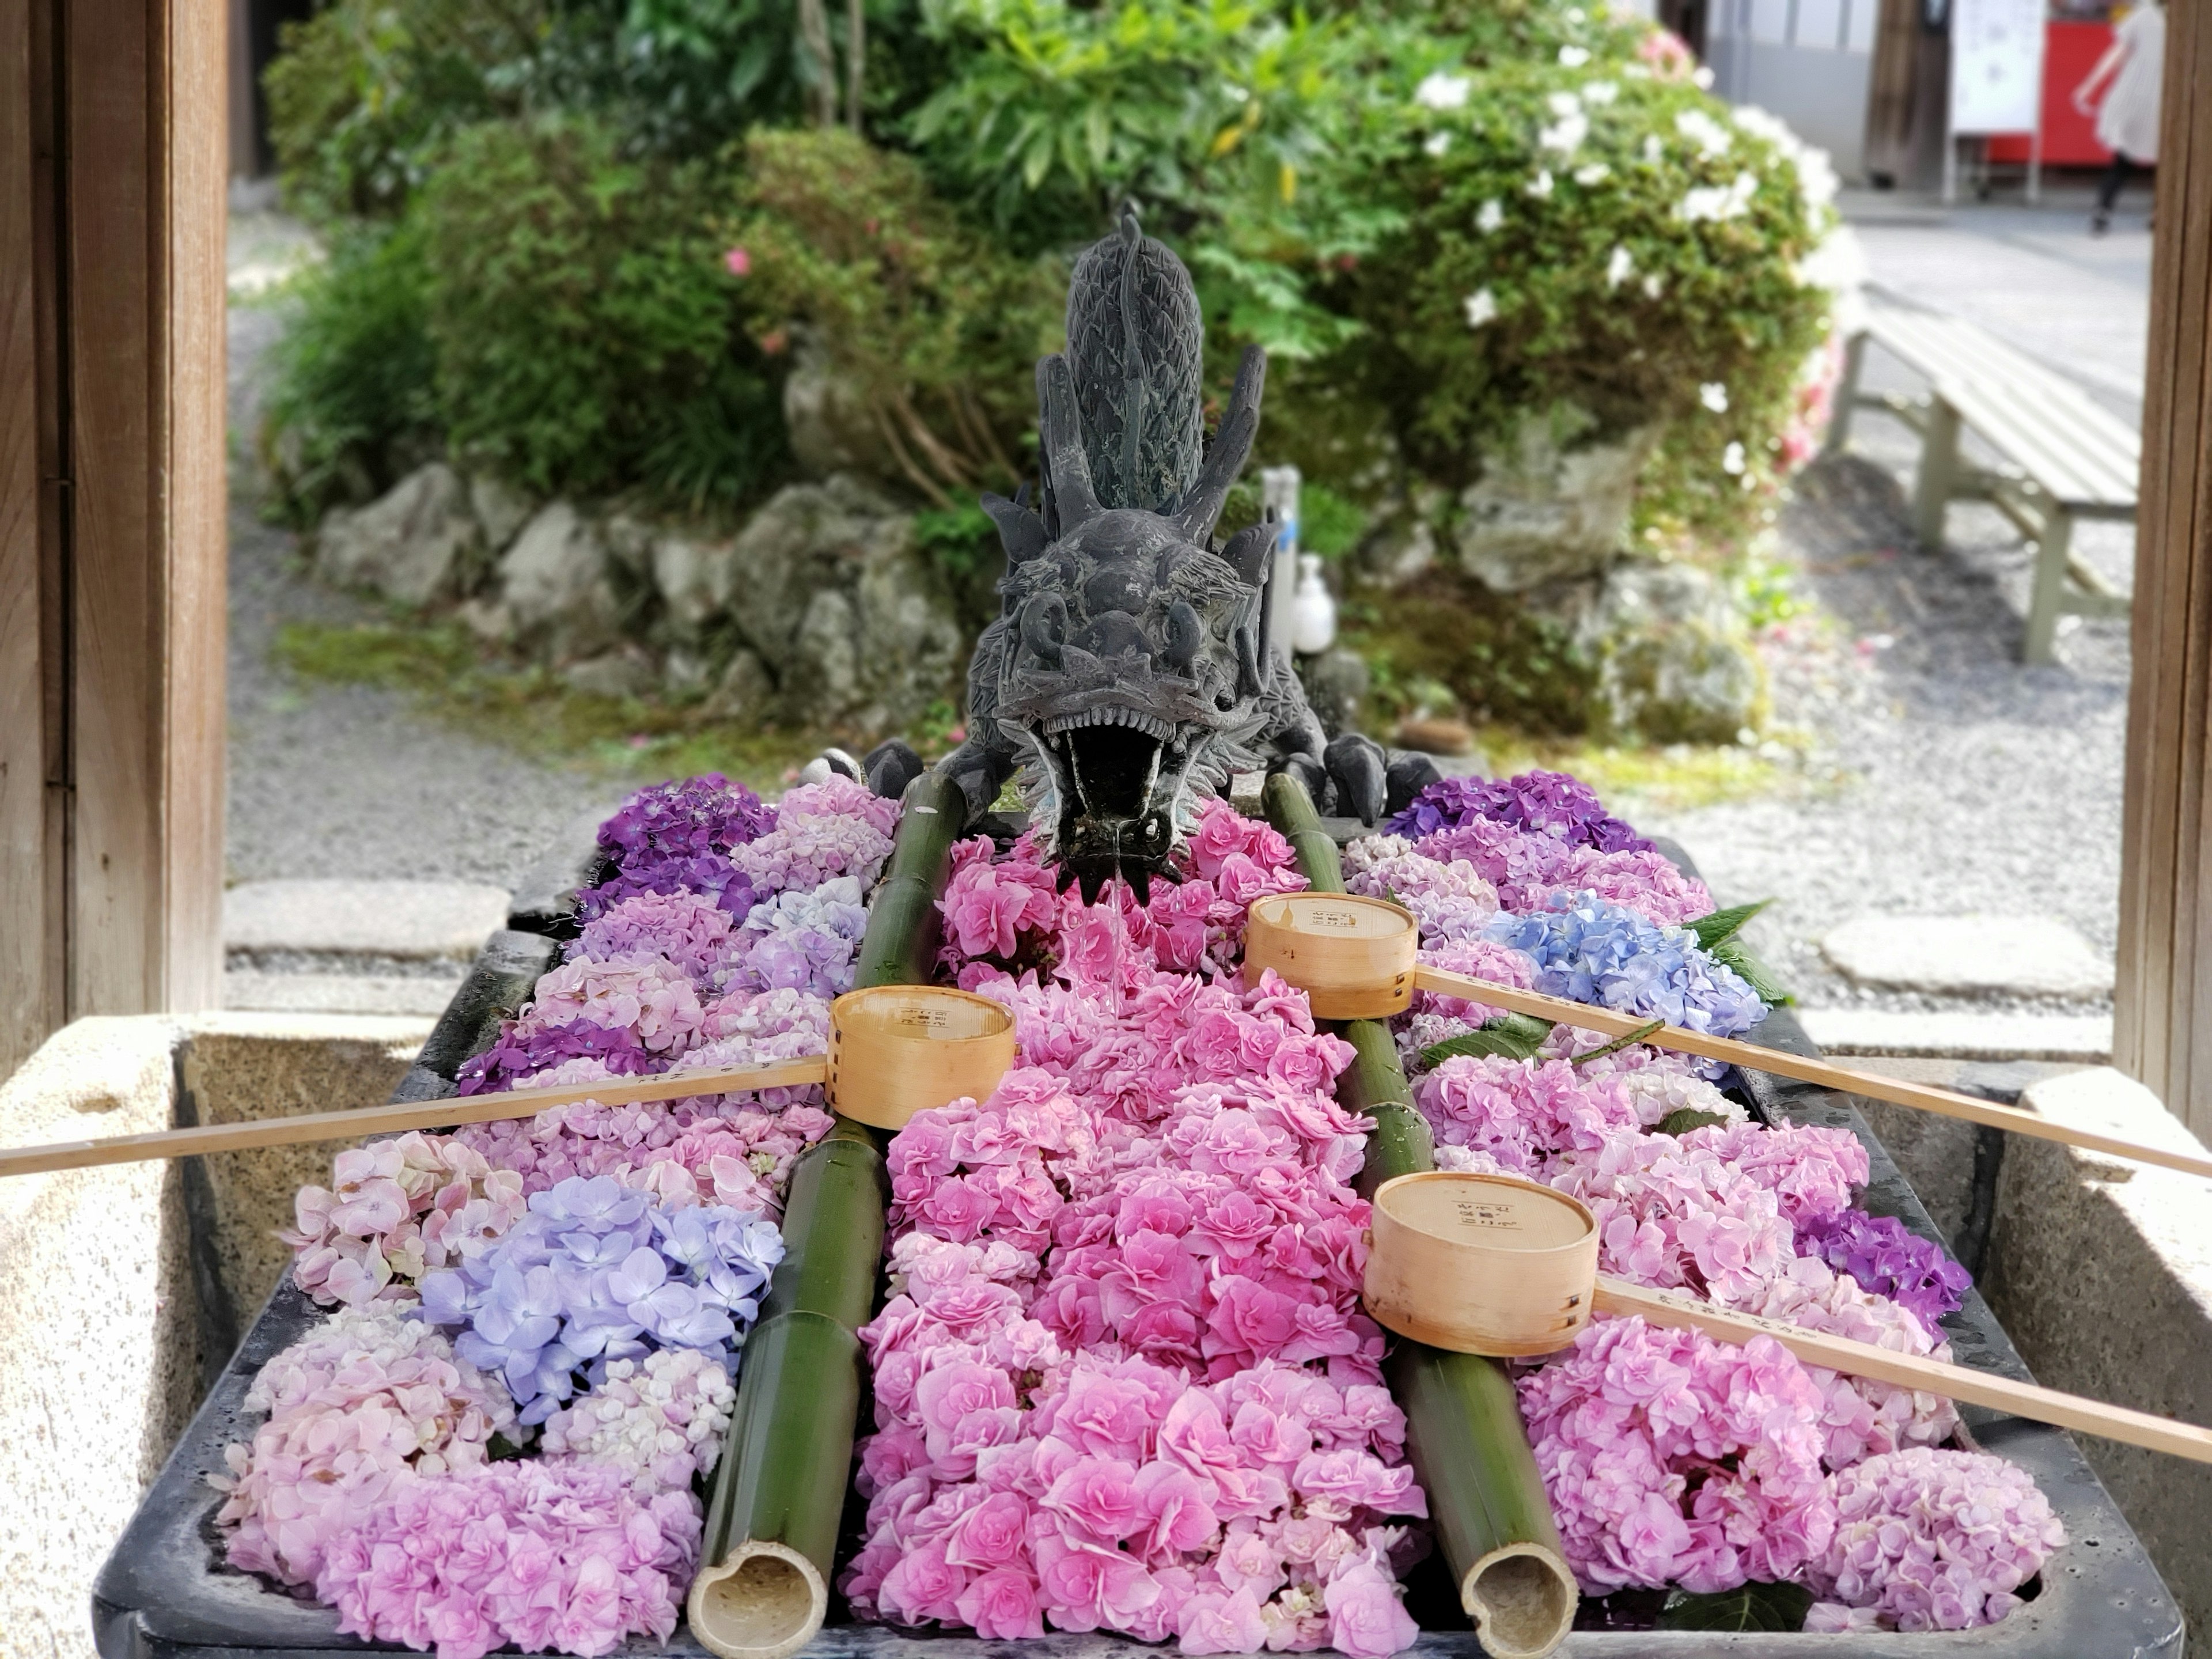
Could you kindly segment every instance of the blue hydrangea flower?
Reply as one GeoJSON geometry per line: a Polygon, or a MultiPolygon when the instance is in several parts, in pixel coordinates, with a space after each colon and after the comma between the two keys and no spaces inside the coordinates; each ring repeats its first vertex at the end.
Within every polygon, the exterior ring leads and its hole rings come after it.
{"type": "Polygon", "coordinates": [[[1660,926],[1637,912],[1585,893],[1555,900],[1553,908],[1529,915],[1498,914],[1486,928],[1485,936],[1530,956],[1538,967],[1534,988],[1542,993],[1718,1036],[1734,1036],[1752,1029],[1765,1013],[1765,1006],[1738,973],[1711,958],[1687,928],[1660,926]]]}
{"type": "Polygon", "coordinates": [[[759,1297],[785,1250],[779,1230],[763,1218],[720,1206],[664,1210],[648,1195],[601,1176],[570,1178],[531,1198],[529,1213],[506,1234],[422,1281],[419,1317],[456,1331],[455,1348],[482,1370],[504,1377],[526,1424],[540,1423],[576,1391],[576,1372],[668,1347],[691,1347],[713,1353],[734,1372],[736,1350],[758,1315],[759,1297]]]}

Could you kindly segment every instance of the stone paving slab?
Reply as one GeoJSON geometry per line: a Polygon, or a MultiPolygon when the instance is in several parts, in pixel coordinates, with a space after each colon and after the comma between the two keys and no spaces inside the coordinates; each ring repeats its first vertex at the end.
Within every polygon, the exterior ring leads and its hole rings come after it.
{"type": "Polygon", "coordinates": [[[451,979],[416,975],[368,975],[335,974],[273,974],[230,969],[223,975],[222,1005],[226,1011],[265,1012],[435,1018],[441,1012],[462,981],[459,975],[451,979]]]}
{"type": "Polygon", "coordinates": [[[1832,929],[1820,941],[1820,952],[1832,966],[1857,983],[1949,994],[2001,994],[2094,999],[2112,994],[2114,969],[2072,927],[2046,918],[1970,915],[1952,917],[1863,916],[1832,929]]]}
{"type": "Polygon", "coordinates": [[[2110,1017],[1998,1013],[1897,1012],[1844,1007],[1800,1009],[1799,1020],[1816,1044],[1830,1056],[1891,1055],[1986,1060],[2021,1060],[2101,1064],[2110,1060],[2112,1027],[2110,1017]]]}
{"type": "Polygon", "coordinates": [[[242,884],[224,895],[224,940],[227,949],[365,954],[411,958],[472,957],[493,932],[504,925],[510,896],[505,888],[483,883],[319,879],[280,879],[242,884]]]}

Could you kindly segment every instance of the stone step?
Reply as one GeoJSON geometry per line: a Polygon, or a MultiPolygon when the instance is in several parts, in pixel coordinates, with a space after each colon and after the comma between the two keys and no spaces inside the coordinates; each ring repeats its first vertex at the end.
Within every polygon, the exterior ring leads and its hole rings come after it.
{"type": "Polygon", "coordinates": [[[417,975],[373,975],[302,973],[280,974],[230,969],[223,975],[222,1006],[227,1011],[434,1017],[441,1013],[462,980],[417,975]]]}
{"type": "Polygon", "coordinates": [[[491,933],[505,924],[509,896],[506,890],[486,883],[283,879],[241,884],[224,894],[224,944],[229,951],[289,951],[413,958],[472,958],[491,933]]]}
{"type": "Polygon", "coordinates": [[[2056,1015],[2022,1013],[1923,1012],[1838,1007],[1799,1009],[1798,1018],[1808,1035],[1826,1054],[1917,1056],[1979,1060],[2038,1060],[2103,1064],[2110,1060],[2113,1026],[2110,1015],[2056,1015]]]}
{"type": "Polygon", "coordinates": [[[2002,994],[2092,999],[2110,995],[2114,984],[2114,966],[2073,928],[2057,921],[2039,917],[1969,915],[1948,917],[1868,916],[1854,919],[1831,931],[1820,942],[1821,954],[1838,971],[1860,984],[1956,995],[2002,994]]]}

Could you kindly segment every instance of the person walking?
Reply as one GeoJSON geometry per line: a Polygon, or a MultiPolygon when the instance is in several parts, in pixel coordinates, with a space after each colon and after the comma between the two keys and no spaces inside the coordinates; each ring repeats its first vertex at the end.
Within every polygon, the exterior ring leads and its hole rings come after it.
{"type": "Polygon", "coordinates": [[[2099,185],[2091,226],[2093,234],[2104,234],[2109,228],[2112,212],[2130,176],[2137,168],[2154,165],[2158,142],[2165,22],[2164,10],[2157,0],[2146,0],[2117,23],[2112,46],[2073,94],[2074,106],[2084,117],[2094,113],[2097,140],[2112,152],[2112,161],[2099,185]],[[2096,92],[2109,79],[2112,83],[2100,106],[2094,107],[2096,92]]]}

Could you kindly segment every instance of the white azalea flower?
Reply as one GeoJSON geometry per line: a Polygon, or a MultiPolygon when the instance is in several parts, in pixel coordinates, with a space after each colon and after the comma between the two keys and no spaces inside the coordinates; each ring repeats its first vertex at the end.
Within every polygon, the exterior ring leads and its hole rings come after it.
{"type": "Polygon", "coordinates": [[[1480,328],[1495,319],[1498,313],[1498,307],[1492,291],[1486,287],[1467,296],[1464,301],[1465,313],[1469,328],[1480,328]]]}
{"type": "Polygon", "coordinates": [[[1726,186],[1696,187],[1687,191],[1675,210],[1677,216],[1690,223],[1704,220],[1720,222],[1739,216],[1747,211],[1759,183],[1756,175],[1747,171],[1739,173],[1733,183],[1726,186]]]}
{"type": "Polygon", "coordinates": [[[1731,476],[1738,476],[1745,473],[1747,463],[1744,446],[1740,442],[1731,442],[1725,448],[1722,460],[1723,471],[1731,476]]]}
{"type": "Polygon", "coordinates": [[[1656,134],[1650,134],[1644,138],[1642,149],[1644,159],[1647,164],[1656,165],[1663,159],[1663,143],[1656,134]]]}
{"type": "Polygon", "coordinates": [[[1586,186],[1595,186],[1610,176],[1610,167],[1604,162],[1589,163],[1575,170],[1572,176],[1577,184],[1586,186]]]}
{"type": "Polygon", "coordinates": [[[1437,131],[1431,136],[1425,143],[1423,147],[1425,153],[1431,156],[1441,156],[1446,153],[1450,145],[1450,133],[1444,131],[1437,131]]]}
{"type": "Polygon", "coordinates": [[[1700,90],[1710,90],[1714,82],[1714,72],[1711,67],[1701,65],[1693,71],[1691,78],[1693,84],[1700,90]]]}
{"type": "Polygon", "coordinates": [[[1547,106],[1554,116],[1562,118],[1577,113],[1581,108],[1580,100],[1574,92],[1555,92],[1547,95],[1547,106]]]}
{"type": "Polygon", "coordinates": [[[1589,133],[1589,119],[1578,109],[1552,125],[1540,128],[1537,137],[1537,149],[1554,150],[1565,156],[1571,156],[1578,148],[1589,133]]]}
{"type": "Polygon", "coordinates": [[[1607,287],[1610,289],[1618,289],[1633,271],[1633,258],[1625,246],[1615,245],[1609,256],[1605,273],[1607,287]]]}
{"type": "Polygon", "coordinates": [[[1527,195],[1538,199],[1547,199],[1552,195],[1553,188],[1553,177],[1548,169],[1540,168],[1525,188],[1527,195]]]}
{"type": "Polygon", "coordinates": [[[1646,276],[1642,284],[1643,291],[1649,299],[1657,300],[1663,294],[1665,285],[1662,276],[1656,272],[1646,276]]]}
{"type": "Polygon", "coordinates": [[[1691,109],[1677,112],[1674,123],[1677,131],[1697,145],[1701,155],[1710,159],[1727,153],[1732,146],[1732,137],[1721,124],[1702,110],[1691,109]]]}
{"type": "Polygon", "coordinates": [[[1461,108],[1466,105],[1471,90],[1471,78],[1464,76],[1453,76],[1440,71],[1431,73],[1420,82],[1415,92],[1416,102],[1427,108],[1442,111],[1461,108]]]}
{"type": "Polygon", "coordinates": [[[1699,389],[1699,401],[1705,409],[1717,414],[1727,412],[1729,405],[1729,395],[1725,385],[1720,382],[1702,383],[1699,389]]]}
{"type": "Polygon", "coordinates": [[[1482,204],[1476,215],[1475,224],[1479,232],[1485,234],[1493,233],[1502,227],[1504,221],[1504,214],[1502,204],[1498,198],[1489,198],[1482,204]]]}
{"type": "Polygon", "coordinates": [[[1586,48],[1571,45],[1564,45],[1559,49],[1558,60],[1562,66],[1571,69],[1580,68],[1589,63],[1591,54],[1586,48]]]}
{"type": "Polygon", "coordinates": [[[1581,100],[1587,106],[1601,106],[1610,105],[1616,101],[1619,93],[1618,83],[1609,79],[1589,82],[1581,89],[1581,100]]]}

